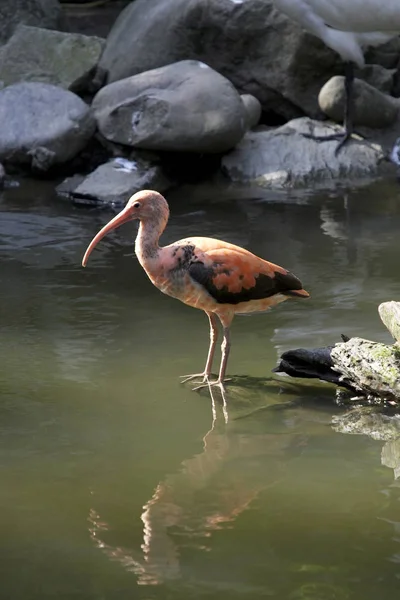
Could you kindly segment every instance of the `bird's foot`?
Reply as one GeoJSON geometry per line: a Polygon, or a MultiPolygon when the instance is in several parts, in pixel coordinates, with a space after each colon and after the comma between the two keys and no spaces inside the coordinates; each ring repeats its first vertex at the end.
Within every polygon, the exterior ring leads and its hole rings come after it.
{"type": "Polygon", "coordinates": [[[204,372],[203,373],[193,374],[180,376],[181,382],[179,382],[183,384],[189,381],[196,379],[201,380],[201,383],[207,384],[206,383],[208,380],[209,374],[204,372]]]}
{"type": "Polygon", "coordinates": [[[335,141],[339,141],[335,149],[335,155],[337,155],[344,145],[355,136],[359,139],[364,139],[364,136],[356,132],[345,130],[344,131],[331,134],[327,135],[319,136],[311,134],[306,133],[302,134],[305,138],[314,140],[318,142],[335,141]]]}

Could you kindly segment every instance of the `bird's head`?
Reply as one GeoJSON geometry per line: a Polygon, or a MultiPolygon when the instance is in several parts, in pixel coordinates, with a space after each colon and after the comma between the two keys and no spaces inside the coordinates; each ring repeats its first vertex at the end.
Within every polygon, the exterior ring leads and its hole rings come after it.
{"type": "Polygon", "coordinates": [[[168,220],[169,212],[168,205],[164,197],[156,191],[150,190],[143,190],[134,194],[129,200],[123,210],[119,213],[100,230],[92,240],[87,248],[82,261],[82,266],[86,266],[89,257],[93,249],[104,236],[112,230],[129,221],[136,220],[147,221],[162,225],[163,228],[168,220]]]}

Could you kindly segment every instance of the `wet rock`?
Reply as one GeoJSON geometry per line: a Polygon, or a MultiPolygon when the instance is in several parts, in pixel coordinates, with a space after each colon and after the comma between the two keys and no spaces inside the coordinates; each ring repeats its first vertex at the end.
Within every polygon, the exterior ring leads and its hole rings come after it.
{"type": "Polygon", "coordinates": [[[66,195],[78,203],[89,203],[93,202],[121,207],[125,204],[131,195],[140,190],[148,188],[163,192],[169,187],[170,183],[164,175],[160,166],[139,158],[138,160],[129,160],[125,158],[115,158],[99,167],[87,177],[75,176],[64,181],[56,190],[61,194],[66,195]]]}
{"type": "Polygon", "coordinates": [[[272,0],[247,0],[242,2],[230,0],[189,0],[135,0],[124,9],[114,25],[108,37],[105,50],[99,63],[101,68],[108,72],[108,82],[115,81],[174,62],[189,58],[201,60],[229,79],[241,93],[250,93],[260,100],[264,110],[272,110],[286,118],[292,118],[305,113],[312,117],[321,116],[317,101],[318,92],[329,77],[337,73],[341,63],[338,55],[328,48],[316,37],[306,33],[300,27],[274,8],[272,0]]]}
{"type": "Polygon", "coordinates": [[[154,150],[182,152],[215,153],[223,152],[232,148],[241,140],[246,130],[246,125],[249,113],[236,90],[228,80],[203,63],[196,61],[183,61],[143,73],[113,83],[100,90],[93,100],[92,109],[101,133],[108,140],[133,147],[154,150]]]}
{"type": "Polygon", "coordinates": [[[305,137],[310,134],[319,136],[333,133],[341,128],[302,117],[275,129],[262,131],[248,132],[238,146],[222,158],[222,170],[233,181],[256,184],[271,187],[295,187],[320,184],[325,185],[336,180],[349,180],[377,175],[379,166],[385,155],[380,145],[355,140],[344,146],[338,155],[334,154],[338,142],[321,142],[305,137]]]}
{"type": "Polygon", "coordinates": [[[62,25],[62,14],[61,7],[58,0],[1,0],[1,6],[0,11],[1,15],[0,22],[0,44],[4,44],[13,33],[16,26],[22,23],[23,24],[52,29],[59,29],[62,25]]]}
{"type": "MultiPolygon", "coordinates": [[[[390,126],[397,119],[400,104],[399,101],[387,95],[382,93],[362,80],[355,79],[354,84],[354,96],[355,100],[354,121],[355,126],[364,126],[374,128],[384,128],[390,126]]],[[[338,122],[342,122],[345,108],[345,85],[343,76],[335,76],[326,83],[321,90],[318,99],[321,110],[334,121],[338,122]]]]}
{"type": "Polygon", "coordinates": [[[262,109],[260,102],[253,96],[249,94],[245,94],[241,96],[243,104],[245,108],[246,117],[246,129],[250,129],[256,126],[259,122],[261,117],[262,109]]]}
{"type": "Polygon", "coordinates": [[[2,125],[0,131],[0,159],[9,162],[28,165],[45,170],[56,164],[63,163],[73,158],[86,144],[93,134],[95,129],[95,123],[88,106],[78,97],[73,93],[52,85],[35,82],[27,82],[9,86],[0,91],[0,121],[2,125]]]}
{"type": "Polygon", "coordinates": [[[19,26],[6,45],[0,48],[0,79],[6,86],[21,81],[37,81],[57,85],[67,89],[74,89],[82,80],[93,72],[97,64],[104,46],[104,40],[93,36],[65,33],[27,26],[19,26]]]}
{"type": "Polygon", "coordinates": [[[75,174],[74,176],[68,177],[57,186],[56,189],[57,193],[63,196],[72,197],[74,190],[85,180],[85,175],[75,174]]]}

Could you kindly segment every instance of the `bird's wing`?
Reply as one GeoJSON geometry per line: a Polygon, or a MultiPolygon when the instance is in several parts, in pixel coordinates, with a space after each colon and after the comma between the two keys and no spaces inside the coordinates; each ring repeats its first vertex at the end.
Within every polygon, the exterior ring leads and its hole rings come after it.
{"type": "Polygon", "coordinates": [[[198,284],[204,287],[207,291],[219,304],[234,304],[267,298],[277,294],[293,295],[307,297],[308,293],[303,290],[301,282],[291,273],[281,267],[263,260],[248,252],[230,245],[230,248],[222,248],[203,251],[198,260],[191,263],[188,269],[189,276],[198,284]]]}

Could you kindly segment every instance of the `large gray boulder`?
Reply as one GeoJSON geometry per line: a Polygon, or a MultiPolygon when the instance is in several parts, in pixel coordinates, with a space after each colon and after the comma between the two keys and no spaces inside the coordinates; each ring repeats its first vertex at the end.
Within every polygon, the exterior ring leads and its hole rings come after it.
{"type": "Polygon", "coordinates": [[[196,61],[183,61],[143,73],[110,84],[100,90],[93,100],[92,109],[101,133],[109,141],[134,147],[160,151],[176,151],[206,153],[215,153],[227,151],[236,145],[242,138],[248,127],[251,110],[246,99],[246,106],[232,84],[225,78],[202,62],[196,61]]]}
{"type": "Polygon", "coordinates": [[[86,144],[93,134],[95,129],[95,123],[88,106],[77,96],[73,93],[51,85],[37,82],[27,82],[9,86],[0,91],[0,160],[30,165],[38,169],[46,170],[56,164],[65,162],[73,158],[86,144]]]}
{"type": "Polygon", "coordinates": [[[7,85],[23,81],[39,81],[56,85],[69,89],[77,85],[95,69],[101,55],[105,41],[98,37],[52,31],[35,27],[21,25],[16,30],[14,34],[4,46],[0,48],[0,81],[7,85]]]}
{"type": "Polygon", "coordinates": [[[62,14],[61,7],[58,0],[1,0],[0,5],[0,44],[4,44],[13,33],[17,25],[23,24],[52,29],[59,29],[62,25],[62,14]]]}
{"type": "Polygon", "coordinates": [[[153,189],[162,193],[170,187],[170,183],[163,173],[160,165],[155,164],[148,160],[141,158],[132,161],[122,157],[117,157],[102,165],[101,165],[86,177],[74,177],[66,180],[58,186],[57,191],[78,203],[89,203],[94,202],[114,207],[121,208],[133,194],[142,189],[153,189]]]}
{"type": "Polygon", "coordinates": [[[337,141],[322,142],[305,137],[309,135],[321,136],[328,135],[341,130],[336,126],[311,120],[305,117],[288,122],[281,127],[267,131],[248,132],[240,144],[222,159],[222,170],[231,181],[277,188],[327,185],[340,180],[341,182],[372,177],[381,173],[381,164],[385,157],[385,152],[379,144],[355,140],[348,143],[336,154],[337,141]]]}
{"type": "Polygon", "coordinates": [[[275,9],[271,0],[248,0],[241,2],[225,0],[135,0],[119,16],[108,37],[105,50],[99,64],[100,68],[108,72],[108,83],[139,73],[181,60],[190,58],[203,61],[230,80],[240,92],[255,95],[266,110],[273,110],[288,118],[301,115],[303,111],[313,116],[321,114],[317,102],[318,92],[330,75],[336,73],[339,62],[337,55],[316,38],[305,33],[301,28],[275,9]]]}
{"type": "Polygon", "coordinates": [[[341,60],[337,54],[274,8],[273,0],[135,0],[126,7],[115,23],[108,37],[106,47],[99,66],[108,73],[108,83],[184,59],[196,59],[204,62],[229,79],[241,93],[249,93],[257,97],[265,111],[272,111],[288,119],[306,114],[312,117],[322,116],[317,101],[319,90],[329,78],[341,72],[341,60]]]}

